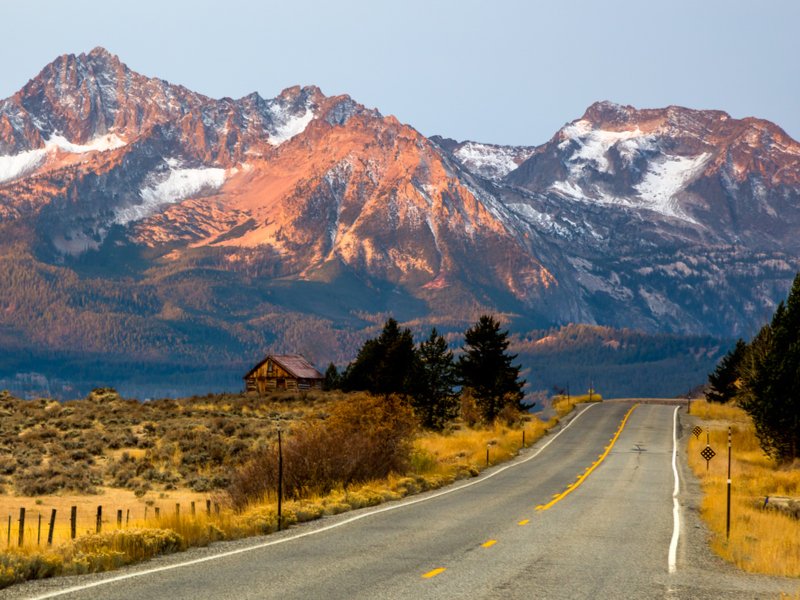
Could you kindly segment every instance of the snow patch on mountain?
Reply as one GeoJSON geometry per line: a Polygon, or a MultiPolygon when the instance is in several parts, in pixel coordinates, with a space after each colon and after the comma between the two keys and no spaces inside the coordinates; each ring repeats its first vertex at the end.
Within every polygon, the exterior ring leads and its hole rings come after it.
{"type": "Polygon", "coordinates": [[[274,146],[278,146],[298,135],[304,131],[310,122],[314,119],[315,115],[314,111],[310,108],[306,108],[306,112],[301,115],[294,115],[281,108],[277,108],[274,117],[276,124],[274,132],[269,134],[269,143],[274,146]]]}
{"type": "Polygon", "coordinates": [[[53,134],[46,143],[49,148],[57,148],[65,152],[72,153],[104,152],[117,149],[126,145],[126,142],[120,138],[115,134],[109,134],[97,137],[91,140],[86,144],[74,144],[61,135],[53,134]]]}
{"type": "Polygon", "coordinates": [[[36,149],[9,156],[0,156],[0,184],[12,180],[28,174],[40,166],[47,154],[47,150],[43,149],[36,149]]]}
{"type": "Polygon", "coordinates": [[[561,193],[562,195],[579,200],[590,201],[592,200],[586,196],[581,188],[572,181],[558,181],[553,183],[550,189],[561,193]]]}
{"type": "Polygon", "coordinates": [[[532,154],[533,149],[523,149],[470,142],[466,142],[453,152],[460,162],[469,170],[476,174],[492,179],[501,179],[518,167],[518,165],[532,154]]]}
{"type": "Polygon", "coordinates": [[[0,183],[10,181],[31,173],[43,163],[48,153],[57,150],[73,154],[97,151],[103,152],[119,148],[127,144],[115,134],[109,134],[95,138],[88,143],[83,145],[72,143],[62,136],[57,134],[52,136],[47,140],[44,148],[30,150],[14,155],[0,156],[0,183]]]}
{"type": "Polygon", "coordinates": [[[649,146],[652,137],[645,134],[638,128],[628,131],[611,131],[599,129],[594,129],[591,123],[585,120],[580,120],[563,128],[562,133],[564,140],[557,146],[562,150],[573,144],[577,146],[569,158],[570,163],[569,167],[572,174],[578,175],[588,163],[592,163],[598,171],[609,173],[610,165],[607,154],[611,147],[617,145],[621,155],[625,158],[627,162],[631,162],[635,152],[641,148],[649,146]]]}
{"type": "Polygon", "coordinates": [[[549,188],[568,198],[582,202],[652,211],[669,217],[695,223],[680,207],[677,196],[703,169],[711,157],[709,153],[689,157],[664,154],[660,152],[656,136],[643,133],[639,128],[623,131],[610,131],[596,128],[588,120],[580,120],[562,129],[563,140],[557,146],[565,153],[568,172],[566,180],[553,182],[549,188]],[[613,174],[608,152],[613,148],[626,166],[633,165],[638,158],[647,157],[647,167],[639,182],[634,185],[629,193],[617,194],[610,193],[603,181],[588,182],[585,170],[590,164],[597,172],[613,174]]]}
{"type": "Polygon", "coordinates": [[[648,170],[640,183],[635,186],[643,202],[643,206],[666,215],[687,219],[674,198],[679,192],[683,191],[688,183],[701,172],[711,156],[709,152],[694,157],[668,156],[651,161],[648,170]]]}
{"type": "Polygon", "coordinates": [[[553,216],[539,211],[527,204],[521,203],[511,203],[507,205],[510,210],[527,222],[534,226],[537,230],[553,233],[562,237],[570,237],[570,231],[561,224],[557,222],[553,216]]]}
{"type": "Polygon", "coordinates": [[[158,211],[163,205],[176,203],[191,197],[209,193],[217,190],[224,184],[226,177],[226,169],[218,168],[195,168],[191,169],[175,168],[176,163],[172,162],[167,178],[153,185],[147,186],[140,190],[141,203],[120,209],[115,214],[114,222],[123,225],[143,219],[158,211]]]}

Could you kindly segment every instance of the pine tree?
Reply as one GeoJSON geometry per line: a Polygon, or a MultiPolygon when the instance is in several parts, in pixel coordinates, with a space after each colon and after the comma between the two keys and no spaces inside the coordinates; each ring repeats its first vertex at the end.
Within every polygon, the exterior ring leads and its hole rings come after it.
{"type": "Polygon", "coordinates": [[[752,417],[761,446],[770,455],[780,461],[792,461],[800,452],[800,273],[795,279],[786,303],[780,303],[769,325],[765,326],[751,344],[740,369],[742,382],[738,402],[752,417]]]}
{"type": "Polygon", "coordinates": [[[433,328],[428,339],[421,342],[418,348],[418,374],[415,380],[414,405],[424,427],[441,430],[447,422],[455,417],[458,411],[458,395],[453,391],[458,381],[453,354],[448,348],[446,340],[433,328]]]}
{"type": "Polygon", "coordinates": [[[729,351],[721,360],[713,372],[708,375],[709,388],[705,393],[706,400],[710,402],[715,402],[724,403],[729,401],[733,398],[737,391],[736,383],[739,378],[739,366],[745,354],[747,347],[746,343],[740,338],[734,348],[729,351]]]}
{"type": "Polygon", "coordinates": [[[401,329],[395,319],[391,318],[386,321],[382,331],[378,338],[367,340],[359,351],[355,360],[348,365],[342,380],[342,388],[349,391],[356,390],[364,390],[376,394],[388,395],[393,393],[408,395],[412,390],[417,358],[412,335],[409,329],[401,329]]]}
{"type": "Polygon", "coordinates": [[[520,366],[511,365],[517,355],[506,353],[509,345],[508,331],[501,331],[499,322],[489,315],[483,315],[476,324],[465,332],[464,354],[459,358],[458,366],[462,384],[472,390],[479,408],[487,422],[493,422],[499,413],[505,406],[510,405],[521,410],[529,408],[521,402],[525,396],[522,391],[525,381],[519,379],[520,366]]]}
{"type": "Polygon", "coordinates": [[[341,377],[337,368],[332,361],[327,368],[324,375],[323,390],[328,391],[338,389],[341,387],[341,377]]]}

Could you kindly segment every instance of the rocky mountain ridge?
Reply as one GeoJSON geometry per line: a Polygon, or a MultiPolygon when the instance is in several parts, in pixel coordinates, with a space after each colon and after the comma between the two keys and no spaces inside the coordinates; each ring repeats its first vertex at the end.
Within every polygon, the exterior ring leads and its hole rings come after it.
{"type": "Polygon", "coordinates": [[[389,311],[412,324],[457,329],[483,311],[501,312],[515,331],[538,329],[578,322],[661,333],[726,337],[751,334],[772,311],[799,268],[797,231],[800,224],[800,145],[771,122],[683,108],[643,109],[598,101],[541,146],[513,147],[424,136],[413,128],[345,96],[327,97],[316,87],[290,87],[275,98],[212,99],[168,82],[135,73],[103,48],[85,54],[60,56],[0,107],[0,276],[10,284],[0,291],[0,342],[15,348],[76,349],[174,362],[212,354],[229,358],[271,347],[297,351],[313,345],[317,360],[343,360],[354,340],[389,311]]]}

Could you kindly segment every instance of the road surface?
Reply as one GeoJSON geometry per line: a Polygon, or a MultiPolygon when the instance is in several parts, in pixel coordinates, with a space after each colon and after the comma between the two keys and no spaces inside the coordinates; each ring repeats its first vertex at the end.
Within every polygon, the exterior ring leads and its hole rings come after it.
{"type": "Polygon", "coordinates": [[[481,476],[448,488],[369,509],[331,517],[259,539],[227,543],[159,559],[113,573],[34,582],[1,592],[0,598],[129,599],[201,600],[205,599],[430,598],[602,598],[606,599],[663,598],[777,598],[780,591],[797,592],[799,582],[744,575],[710,555],[705,542],[705,531],[697,516],[698,488],[681,461],[686,434],[685,407],[650,404],[611,402],[580,407],[566,425],[524,452],[514,461],[488,470],[481,476]],[[679,493],[673,498],[679,473],[679,493]]]}

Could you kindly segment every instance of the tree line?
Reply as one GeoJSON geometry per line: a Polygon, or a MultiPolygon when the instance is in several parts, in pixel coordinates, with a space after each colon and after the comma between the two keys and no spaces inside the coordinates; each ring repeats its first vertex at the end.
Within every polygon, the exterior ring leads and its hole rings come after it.
{"type": "Polygon", "coordinates": [[[715,370],[710,374],[706,398],[713,402],[735,402],[752,417],[760,444],[766,453],[781,462],[790,462],[800,455],[800,273],[795,278],[787,300],[779,303],[770,323],[764,325],[755,337],[748,343],[740,339],[729,353],[721,359],[715,370]]]}
{"type": "Polygon", "coordinates": [[[492,315],[484,315],[464,333],[464,342],[460,356],[456,359],[443,336],[434,327],[427,338],[416,345],[409,329],[400,327],[395,318],[388,319],[378,337],[365,341],[354,359],[341,373],[332,362],[325,373],[325,388],[349,391],[364,391],[383,396],[397,395],[409,401],[425,427],[440,430],[459,413],[461,394],[471,394],[484,420],[491,424],[506,407],[514,411],[527,410],[534,405],[523,403],[525,381],[520,378],[520,366],[512,364],[517,355],[508,353],[508,331],[501,330],[500,324],[492,315]]]}

